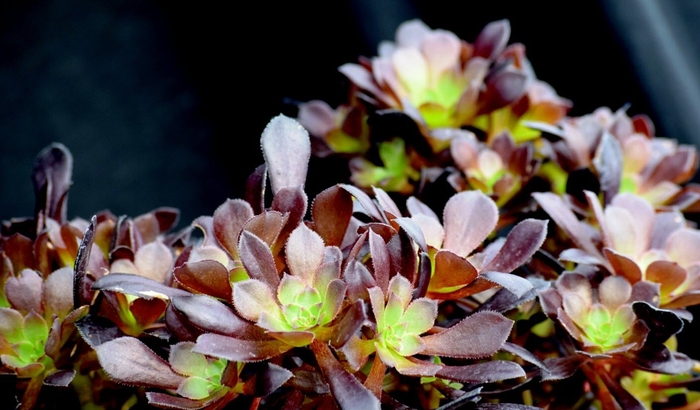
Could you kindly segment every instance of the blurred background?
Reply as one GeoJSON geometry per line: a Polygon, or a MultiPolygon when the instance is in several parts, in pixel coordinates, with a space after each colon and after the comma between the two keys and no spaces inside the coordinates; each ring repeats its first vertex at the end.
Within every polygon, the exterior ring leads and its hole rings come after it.
{"type": "MultiPolygon", "coordinates": [[[[687,143],[698,143],[696,131],[700,129],[700,51],[695,42],[700,3],[689,1],[618,0],[577,2],[488,2],[427,0],[357,1],[246,2],[244,6],[145,0],[79,1],[2,1],[0,11],[0,220],[32,215],[34,200],[30,175],[34,156],[52,141],[64,143],[73,153],[75,166],[67,216],[88,218],[101,209],[135,216],[162,205],[180,208],[182,227],[199,215],[210,214],[228,197],[241,197],[246,177],[262,160],[258,137],[269,120],[281,112],[290,112],[290,102],[322,99],[334,106],[346,98],[347,82],[336,68],[361,56],[374,56],[379,40],[393,40],[396,27],[405,20],[421,17],[430,27],[448,29],[471,43],[487,22],[507,17],[512,25],[511,42],[522,42],[538,77],[552,85],[560,95],[575,102],[571,115],[584,115],[603,105],[615,110],[630,103],[629,114],[647,113],[657,125],[657,135],[673,137],[687,143]]],[[[311,163],[309,195],[344,178],[344,166],[311,163]]]]}

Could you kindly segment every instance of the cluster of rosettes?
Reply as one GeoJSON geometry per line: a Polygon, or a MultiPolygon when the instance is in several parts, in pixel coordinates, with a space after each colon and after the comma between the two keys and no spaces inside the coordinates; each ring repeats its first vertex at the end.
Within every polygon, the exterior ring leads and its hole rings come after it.
{"type": "Polygon", "coordinates": [[[169,409],[242,407],[257,408],[457,408],[495,409],[570,408],[639,409],[653,405],[698,407],[694,360],[677,351],[675,337],[693,317],[686,307],[700,303],[700,231],[681,213],[697,210],[700,191],[686,183],[698,167],[696,150],[656,136],[648,118],[602,109],[581,118],[565,118],[570,104],[534,76],[521,44],[507,45],[511,29],[506,21],[491,23],[471,45],[449,33],[412,20],[399,27],[395,43],[382,43],[378,57],[339,69],[354,83],[349,104],[333,109],[319,100],[300,105],[299,122],[280,115],[263,130],[261,142],[265,162],[248,177],[245,199],[231,199],[178,232],[170,232],[179,217],[176,210],[163,207],[133,219],[103,211],[89,220],[65,218],[73,158],[64,146],[55,143],[39,155],[33,169],[37,203],[35,217],[3,222],[0,240],[0,356],[3,371],[16,375],[12,407],[39,408],[56,393],[80,406],[128,407],[138,402],[169,409]],[[309,199],[304,189],[311,153],[349,155],[354,185],[339,183],[309,199]]]}

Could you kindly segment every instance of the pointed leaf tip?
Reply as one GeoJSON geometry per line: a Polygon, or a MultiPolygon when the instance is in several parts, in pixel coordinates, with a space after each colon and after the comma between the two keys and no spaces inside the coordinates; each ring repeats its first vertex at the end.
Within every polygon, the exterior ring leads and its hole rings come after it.
{"type": "Polygon", "coordinates": [[[282,187],[295,187],[305,183],[311,151],[309,134],[297,121],[283,115],[279,115],[270,121],[263,132],[261,138],[261,143],[263,154],[267,166],[273,193],[277,193],[282,187]]]}

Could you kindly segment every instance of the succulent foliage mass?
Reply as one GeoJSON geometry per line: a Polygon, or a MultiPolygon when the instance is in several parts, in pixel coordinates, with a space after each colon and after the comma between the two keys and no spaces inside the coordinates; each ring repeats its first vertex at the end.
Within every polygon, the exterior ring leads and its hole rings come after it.
{"type": "Polygon", "coordinates": [[[472,44],[416,20],[400,25],[394,42],[381,43],[377,56],[338,68],[352,83],[347,102],[336,108],[317,100],[299,104],[297,117],[275,116],[261,134],[264,163],[249,176],[245,199],[229,199],[212,212],[175,231],[179,211],[164,207],[133,218],[101,211],[88,220],[66,218],[73,157],[65,146],[53,143],[37,156],[32,174],[37,199],[34,216],[3,221],[0,237],[0,362],[7,408],[49,408],[56,397],[75,408],[108,409],[148,405],[167,409],[464,408],[478,409],[585,408],[598,409],[699,408],[698,362],[676,349],[676,336],[693,318],[687,307],[700,303],[700,234],[690,216],[700,209],[700,190],[688,181],[697,169],[697,149],[656,135],[650,119],[604,108],[580,118],[566,117],[571,104],[535,75],[521,44],[509,44],[510,26],[506,20],[488,24],[472,44]],[[346,160],[353,176],[310,197],[305,189],[311,155],[346,160]]]}

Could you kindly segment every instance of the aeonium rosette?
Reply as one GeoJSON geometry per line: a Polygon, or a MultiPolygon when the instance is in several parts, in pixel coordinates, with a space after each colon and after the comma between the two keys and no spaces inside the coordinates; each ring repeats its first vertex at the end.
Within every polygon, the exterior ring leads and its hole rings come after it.
{"type": "MultiPolygon", "coordinates": [[[[603,266],[612,273],[626,278],[632,285],[641,281],[656,284],[659,288],[659,298],[654,303],[662,308],[679,309],[700,303],[700,257],[696,251],[700,238],[700,231],[691,227],[679,211],[656,212],[646,199],[630,193],[622,193],[615,196],[607,206],[603,207],[593,193],[585,192],[587,199],[599,231],[578,220],[573,212],[562,198],[551,193],[538,193],[533,196],[543,208],[568,235],[577,247],[561,251],[560,259],[577,263],[603,266]]],[[[689,317],[687,312],[676,311],[689,317]]]]}
{"type": "Polygon", "coordinates": [[[632,308],[632,302],[639,300],[632,297],[635,292],[637,297],[646,291],[642,289],[636,290],[625,278],[618,276],[610,276],[602,280],[595,290],[591,284],[590,278],[580,273],[566,272],[557,279],[555,286],[542,292],[541,299],[545,313],[556,318],[575,339],[582,343],[584,350],[594,353],[607,353],[617,351],[624,351],[634,348],[638,349],[644,341],[648,328],[639,322],[632,308]]]}
{"type": "Polygon", "coordinates": [[[421,230],[426,242],[431,262],[431,275],[427,290],[427,297],[441,300],[465,297],[499,286],[503,286],[516,295],[520,296],[532,288],[532,284],[523,278],[510,273],[528,261],[541,245],[546,235],[546,222],[532,219],[523,220],[513,228],[505,240],[497,240],[488,245],[482,252],[473,253],[496,229],[498,222],[498,209],[494,201],[480,191],[466,191],[453,195],[444,206],[442,225],[435,213],[424,204],[415,198],[409,198],[407,205],[412,220],[421,230]]]}
{"type": "Polygon", "coordinates": [[[252,278],[233,284],[233,304],[241,316],[256,323],[270,335],[293,346],[306,346],[315,339],[328,340],[332,334],[328,326],[340,310],[345,295],[346,285],[340,278],[341,252],[337,247],[326,247],[321,237],[302,223],[290,235],[286,245],[286,259],[288,270],[280,279],[271,253],[265,244],[254,235],[246,231],[242,232],[240,242],[241,260],[252,278]]]}

